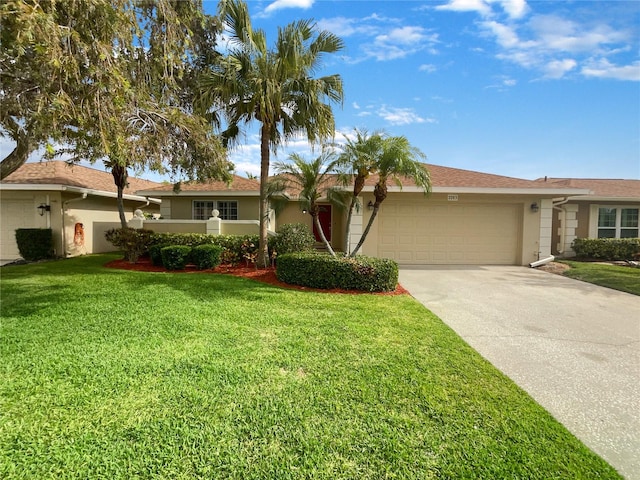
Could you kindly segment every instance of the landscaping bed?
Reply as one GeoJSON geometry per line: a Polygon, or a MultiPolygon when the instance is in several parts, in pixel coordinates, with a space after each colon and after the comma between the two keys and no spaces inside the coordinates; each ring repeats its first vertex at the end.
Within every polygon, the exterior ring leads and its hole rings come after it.
{"type": "MultiPolygon", "coordinates": [[[[275,286],[303,291],[309,291],[329,293],[351,294],[352,295],[370,293],[360,291],[335,288],[333,289],[321,289],[289,284],[278,280],[274,266],[263,269],[259,269],[254,266],[228,264],[219,266],[213,269],[203,270],[199,270],[193,265],[187,265],[184,270],[175,270],[169,271],[161,266],[154,266],[149,258],[144,257],[139,259],[135,264],[123,259],[112,260],[105,265],[106,267],[126,270],[146,272],[183,273],[203,273],[228,274],[239,277],[246,278],[275,286]]],[[[376,292],[370,294],[379,295],[404,295],[409,293],[399,283],[395,290],[387,292],[376,292]]]]}

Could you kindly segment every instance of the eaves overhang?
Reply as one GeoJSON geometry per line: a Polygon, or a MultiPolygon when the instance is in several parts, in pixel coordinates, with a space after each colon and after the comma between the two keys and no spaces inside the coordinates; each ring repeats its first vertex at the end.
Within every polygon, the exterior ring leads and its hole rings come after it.
{"type": "MultiPolygon", "coordinates": [[[[0,190],[15,191],[54,191],[84,194],[95,196],[111,198],[117,198],[117,193],[92,189],[88,188],[74,186],[55,184],[22,184],[2,183],[0,186],[0,190]]],[[[161,204],[162,200],[158,198],[143,196],[139,195],[123,194],[123,199],[130,201],[144,202],[148,201],[157,204],[161,204]]]]}
{"type": "Polygon", "coordinates": [[[208,190],[196,191],[181,191],[177,193],[172,191],[142,190],[135,192],[140,195],[153,195],[157,197],[169,197],[173,198],[178,197],[203,197],[220,196],[251,197],[260,197],[260,191],[244,191],[224,190],[206,191],[208,190]]]}

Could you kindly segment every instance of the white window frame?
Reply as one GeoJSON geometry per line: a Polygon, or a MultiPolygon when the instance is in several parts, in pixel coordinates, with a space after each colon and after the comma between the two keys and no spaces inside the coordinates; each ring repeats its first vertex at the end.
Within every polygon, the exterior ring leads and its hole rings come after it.
{"type": "Polygon", "coordinates": [[[194,199],[192,202],[192,219],[197,220],[207,220],[210,218],[212,209],[216,209],[220,211],[220,218],[223,220],[238,220],[238,200],[222,200],[200,199],[194,199]],[[205,218],[198,218],[196,215],[196,202],[211,204],[211,208],[206,207],[204,214],[205,218]],[[220,204],[235,204],[235,218],[229,218],[228,212],[221,209],[222,205],[220,204]]]}
{"type": "MultiPolygon", "coordinates": [[[[636,205],[592,205],[591,210],[589,230],[589,238],[598,238],[599,226],[599,212],[601,208],[614,209],[616,210],[616,217],[615,226],[610,229],[615,231],[615,236],[609,238],[620,238],[622,227],[621,228],[622,209],[629,209],[638,210],[640,216],[640,206],[636,205]]],[[[639,227],[639,231],[638,235],[640,235],[640,224],[639,227]]]]}

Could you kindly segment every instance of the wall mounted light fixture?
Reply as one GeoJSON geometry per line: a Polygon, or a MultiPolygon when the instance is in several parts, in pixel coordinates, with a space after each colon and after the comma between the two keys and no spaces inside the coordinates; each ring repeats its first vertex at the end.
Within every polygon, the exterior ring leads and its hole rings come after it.
{"type": "Polygon", "coordinates": [[[369,201],[367,205],[367,207],[369,210],[373,210],[374,209],[374,205],[372,201],[369,201]]]}
{"type": "Polygon", "coordinates": [[[49,212],[51,211],[51,207],[52,206],[41,203],[37,208],[38,212],[40,216],[43,216],[45,212],[49,212]]]}
{"type": "Polygon", "coordinates": [[[539,211],[539,207],[537,203],[535,202],[530,205],[530,208],[533,213],[534,211],[534,213],[539,211]]]}

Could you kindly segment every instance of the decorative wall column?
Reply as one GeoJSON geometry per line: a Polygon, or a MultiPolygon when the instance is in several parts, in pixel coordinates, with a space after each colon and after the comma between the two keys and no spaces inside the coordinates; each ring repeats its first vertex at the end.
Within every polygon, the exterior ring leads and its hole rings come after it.
{"type": "Polygon", "coordinates": [[[144,227],[144,223],[145,219],[142,210],[138,209],[137,208],[134,212],[134,216],[133,217],[127,224],[129,228],[136,229],[141,229],[144,227]]]}
{"type": "Polygon", "coordinates": [[[551,199],[542,199],[540,202],[540,218],[539,251],[540,258],[543,259],[551,256],[552,230],[553,206],[551,199]]]}
{"type": "Polygon", "coordinates": [[[565,220],[560,222],[559,231],[561,242],[558,246],[558,250],[564,252],[563,257],[571,257],[575,256],[575,252],[573,251],[571,246],[576,237],[576,229],[578,225],[577,215],[579,206],[576,204],[567,204],[562,206],[565,212],[564,219],[565,220]],[[563,233],[563,228],[564,230],[564,236],[563,233]]]}
{"type": "Polygon", "coordinates": [[[212,215],[206,223],[206,233],[213,235],[221,235],[221,220],[219,217],[219,212],[216,208],[211,213],[212,215]]]}
{"type": "Polygon", "coordinates": [[[349,247],[349,252],[353,251],[361,239],[364,227],[363,222],[363,210],[362,208],[358,211],[354,210],[351,219],[350,238],[346,239],[346,241],[349,247]]]}

